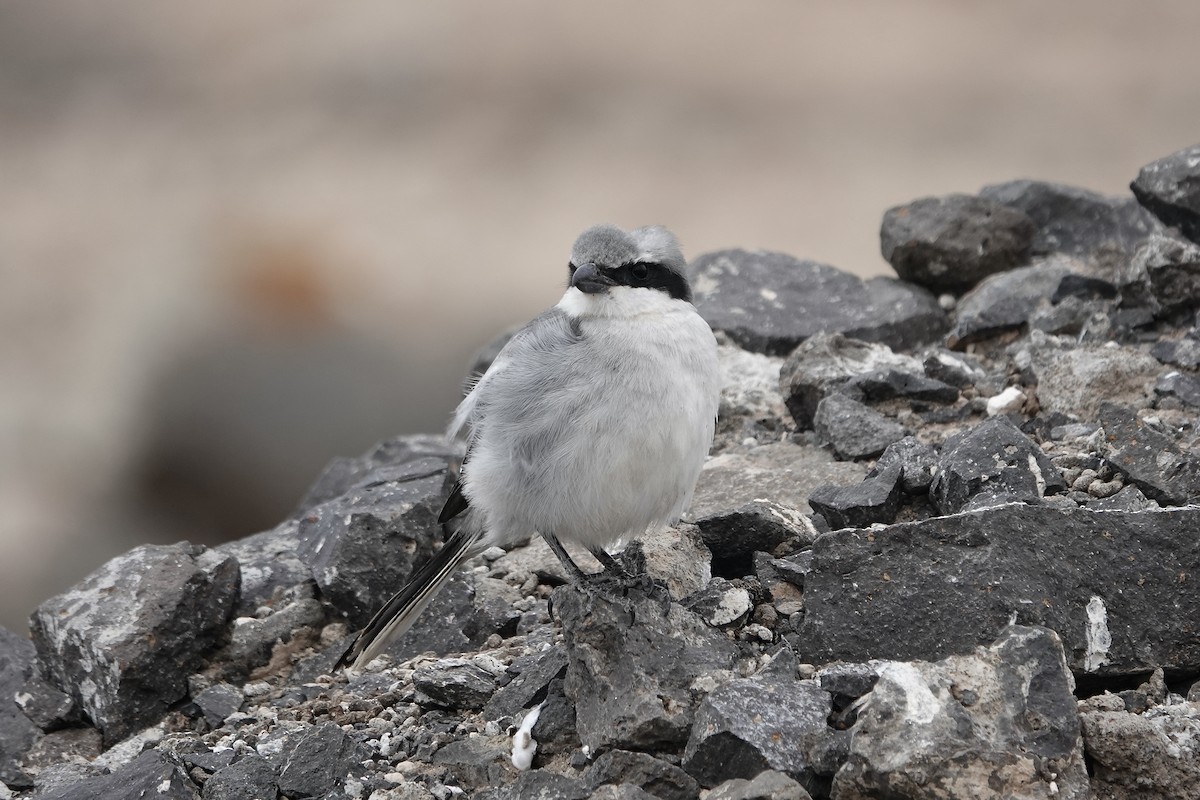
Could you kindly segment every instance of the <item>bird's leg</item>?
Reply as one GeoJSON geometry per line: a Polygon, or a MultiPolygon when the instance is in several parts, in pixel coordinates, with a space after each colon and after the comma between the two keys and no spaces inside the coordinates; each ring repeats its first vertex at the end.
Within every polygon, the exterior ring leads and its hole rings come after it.
{"type": "Polygon", "coordinates": [[[578,586],[589,585],[590,577],[577,566],[559,540],[552,534],[542,532],[541,534],[566,571],[571,581],[578,586]]]}
{"type": "Polygon", "coordinates": [[[631,576],[619,562],[602,548],[595,546],[589,546],[588,550],[602,565],[605,573],[624,581],[628,581],[631,576]]]}

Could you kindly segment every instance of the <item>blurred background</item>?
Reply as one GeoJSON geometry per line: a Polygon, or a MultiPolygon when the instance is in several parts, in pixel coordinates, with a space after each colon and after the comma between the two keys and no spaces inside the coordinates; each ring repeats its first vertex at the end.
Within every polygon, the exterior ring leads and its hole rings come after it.
{"type": "Polygon", "coordinates": [[[1180,2],[794,2],[416,3],[276,1],[175,4],[77,1],[0,6],[0,624],[22,631],[35,604],[68,587],[111,556],[143,542],[216,542],[271,527],[286,515],[331,456],[356,454],[387,435],[441,430],[457,399],[471,354],[498,333],[557,300],[572,239],[589,223],[666,224],[678,233],[689,256],[729,246],[783,250],[864,275],[890,273],[878,252],[878,225],[885,208],[914,198],[1030,176],[1122,195],[1142,164],[1200,140],[1200,4],[1180,2]]]}

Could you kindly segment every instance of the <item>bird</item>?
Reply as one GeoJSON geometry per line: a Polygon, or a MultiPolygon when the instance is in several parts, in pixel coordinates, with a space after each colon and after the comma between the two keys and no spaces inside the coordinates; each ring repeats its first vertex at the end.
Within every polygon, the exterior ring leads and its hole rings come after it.
{"type": "Polygon", "coordinates": [[[695,306],[680,243],[666,227],[655,225],[626,230],[613,225],[596,225],[580,233],[571,250],[566,289],[560,301],[515,332],[457,407],[447,433],[452,438],[467,430],[467,449],[456,482],[439,515],[438,524],[460,523],[443,545],[374,616],[347,648],[338,663],[359,671],[412,626],[422,611],[463,562],[494,546],[510,546],[540,533],[576,585],[595,587],[600,579],[629,578],[605,548],[640,536],[653,527],[675,523],[688,506],[714,436],[721,384],[716,337],[695,306]],[[581,545],[602,563],[601,573],[583,573],[562,543],[581,545]]]}

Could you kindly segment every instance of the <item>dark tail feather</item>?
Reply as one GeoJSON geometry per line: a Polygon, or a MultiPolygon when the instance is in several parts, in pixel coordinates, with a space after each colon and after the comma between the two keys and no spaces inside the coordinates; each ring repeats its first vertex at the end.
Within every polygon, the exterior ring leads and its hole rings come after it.
{"type": "Polygon", "coordinates": [[[360,669],[384,651],[391,641],[407,632],[428,604],[454,573],[461,563],[475,553],[474,547],[479,535],[461,530],[449,538],[438,552],[410,578],[409,582],[386,603],[355,638],[339,660],[337,667],[344,667],[352,663],[352,669],[360,669]]]}

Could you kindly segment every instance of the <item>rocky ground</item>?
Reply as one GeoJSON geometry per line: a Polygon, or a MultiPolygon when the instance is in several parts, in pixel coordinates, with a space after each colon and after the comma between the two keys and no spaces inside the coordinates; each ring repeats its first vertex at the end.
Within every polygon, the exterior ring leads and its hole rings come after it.
{"type": "Polygon", "coordinates": [[[213,550],[187,544],[140,547],[110,562],[67,593],[47,600],[32,617],[33,641],[0,630],[0,798],[509,798],[1200,798],[1200,455],[1195,415],[1200,407],[1200,145],[1144,167],[1126,199],[1028,180],[987,187],[977,194],[924,199],[886,212],[881,248],[901,279],[863,279],[782,254],[733,250],[703,255],[691,265],[699,308],[718,332],[726,378],[717,440],[686,523],[626,547],[624,562],[661,580],[669,590],[609,599],[576,592],[542,542],[486,553],[444,592],[409,634],[361,675],[331,672],[350,634],[441,542],[436,515],[454,474],[459,448],[436,437],[399,438],[327,467],[292,516],[274,529],[213,550]]]}

